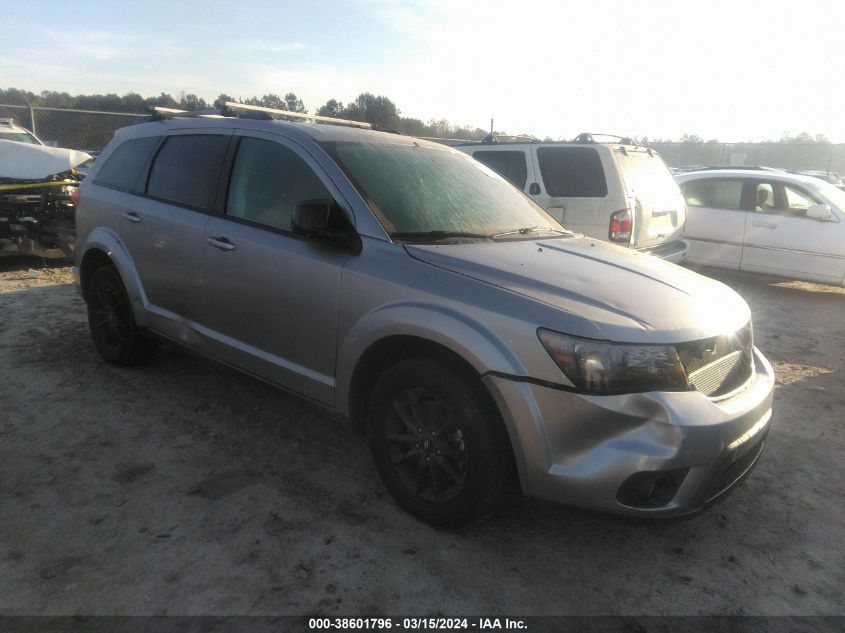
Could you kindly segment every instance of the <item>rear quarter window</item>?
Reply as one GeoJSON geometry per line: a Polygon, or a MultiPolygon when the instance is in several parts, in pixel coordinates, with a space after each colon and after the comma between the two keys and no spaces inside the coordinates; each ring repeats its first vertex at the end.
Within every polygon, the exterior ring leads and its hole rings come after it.
{"type": "Polygon", "coordinates": [[[605,172],[598,152],[592,147],[544,147],[537,150],[539,166],[546,191],[551,197],[605,197],[608,192],[605,172]]]}
{"type": "Polygon", "coordinates": [[[107,158],[97,173],[95,183],[128,191],[139,191],[144,187],[140,181],[141,171],[158,142],[160,137],[147,137],[126,141],[118,146],[107,158]]]}
{"type": "Polygon", "coordinates": [[[213,194],[216,190],[224,158],[230,137],[221,135],[179,135],[167,138],[153,162],[147,187],[147,194],[160,199],[199,209],[205,209],[210,206],[213,194]]]}
{"type": "Polygon", "coordinates": [[[473,154],[473,158],[481,162],[516,186],[520,189],[524,189],[527,179],[527,163],[525,153],[521,151],[478,151],[473,154]]]}

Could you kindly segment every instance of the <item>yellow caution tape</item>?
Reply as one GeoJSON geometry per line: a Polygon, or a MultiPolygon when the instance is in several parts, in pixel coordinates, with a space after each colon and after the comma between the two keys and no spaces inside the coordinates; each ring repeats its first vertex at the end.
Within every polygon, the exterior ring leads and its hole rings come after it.
{"type": "Polygon", "coordinates": [[[6,191],[26,189],[35,189],[44,187],[61,186],[78,186],[80,182],[71,180],[65,180],[61,181],[53,181],[34,183],[8,184],[0,184],[0,191],[6,191]]]}

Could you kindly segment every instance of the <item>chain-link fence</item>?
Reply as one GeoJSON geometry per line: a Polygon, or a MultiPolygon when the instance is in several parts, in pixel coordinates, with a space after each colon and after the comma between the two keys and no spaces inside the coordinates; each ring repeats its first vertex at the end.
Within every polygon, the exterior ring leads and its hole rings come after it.
{"type": "Polygon", "coordinates": [[[10,118],[17,124],[32,131],[46,144],[78,150],[100,152],[110,140],[117,129],[131,125],[147,116],[142,114],[117,113],[22,106],[0,104],[0,118],[10,118]]]}
{"type": "Polygon", "coordinates": [[[655,142],[647,144],[658,151],[670,166],[684,168],[699,166],[752,165],[775,167],[797,171],[837,172],[845,177],[845,144],[813,143],[784,143],[778,142],[756,143],[721,143],[655,142]]]}
{"type": "MultiPolygon", "coordinates": [[[[729,143],[653,142],[647,144],[659,151],[669,165],[673,167],[732,165],[762,165],[800,171],[836,172],[845,177],[845,144],[813,143],[729,143]]],[[[95,152],[103,149],[116,130],[142,120],[147,114],[103,112],[0,104],[0,118],[11,118],[18,124],[33,131],[47,144],[95,152]]]]}

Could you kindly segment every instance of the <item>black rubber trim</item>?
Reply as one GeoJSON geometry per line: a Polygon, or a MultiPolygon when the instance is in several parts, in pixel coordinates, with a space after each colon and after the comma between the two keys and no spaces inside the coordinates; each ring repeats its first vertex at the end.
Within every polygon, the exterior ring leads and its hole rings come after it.
{"type": "Polygon", "coordinates": [[[577,389],[578,388],[548,381],[524,376],[518,376],[496,371],[490,371],[483,374],[481,377],[491,376],[501,378],[515,382],[523,382],[545,387],[552,389],[584,395],[590,395],[577,389]]]}
{"type": "MultiPolygon", "coordinates": [[[[532,384],[556,390],[587,396],[608,396],[627,395],[643,393],[649,393],[649,391],[616,391],[601,393],[588,392],[581,390],[576,387],[524,376],[511,375],[504,372],[490,371],[481,375],[481,377],[491,376],[501,378],[515,382],[520,382],[532,384]]],[[[696,391],[691,389],[661,390],[654,389],[650,391],[659,391],[675,393],[680,392],[696,391]]]]}

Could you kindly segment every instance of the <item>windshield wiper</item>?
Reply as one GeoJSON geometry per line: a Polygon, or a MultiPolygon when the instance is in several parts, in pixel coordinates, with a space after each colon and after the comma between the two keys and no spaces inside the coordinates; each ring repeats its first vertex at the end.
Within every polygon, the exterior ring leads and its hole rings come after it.
{"type": "Polygon", "coordinates": [[[552,228],[553,227],[541,226],[530,226],[498,233],[490,235],[489,237],[494,239],[500,237],[517,234],[525,235],[537,231],[552,232],[567,235],[574,235],[571,231],[552,228]]]}
{"type": "Polygon", "coordinates": [[[404,241],[437,241],[450,238],[473,238],[488,239],[493,237],[487,234],[468,232],[454,231],[435,230],[431,231],[409,232],[394,232],[389,235],[389,238],[404,241]]]}

